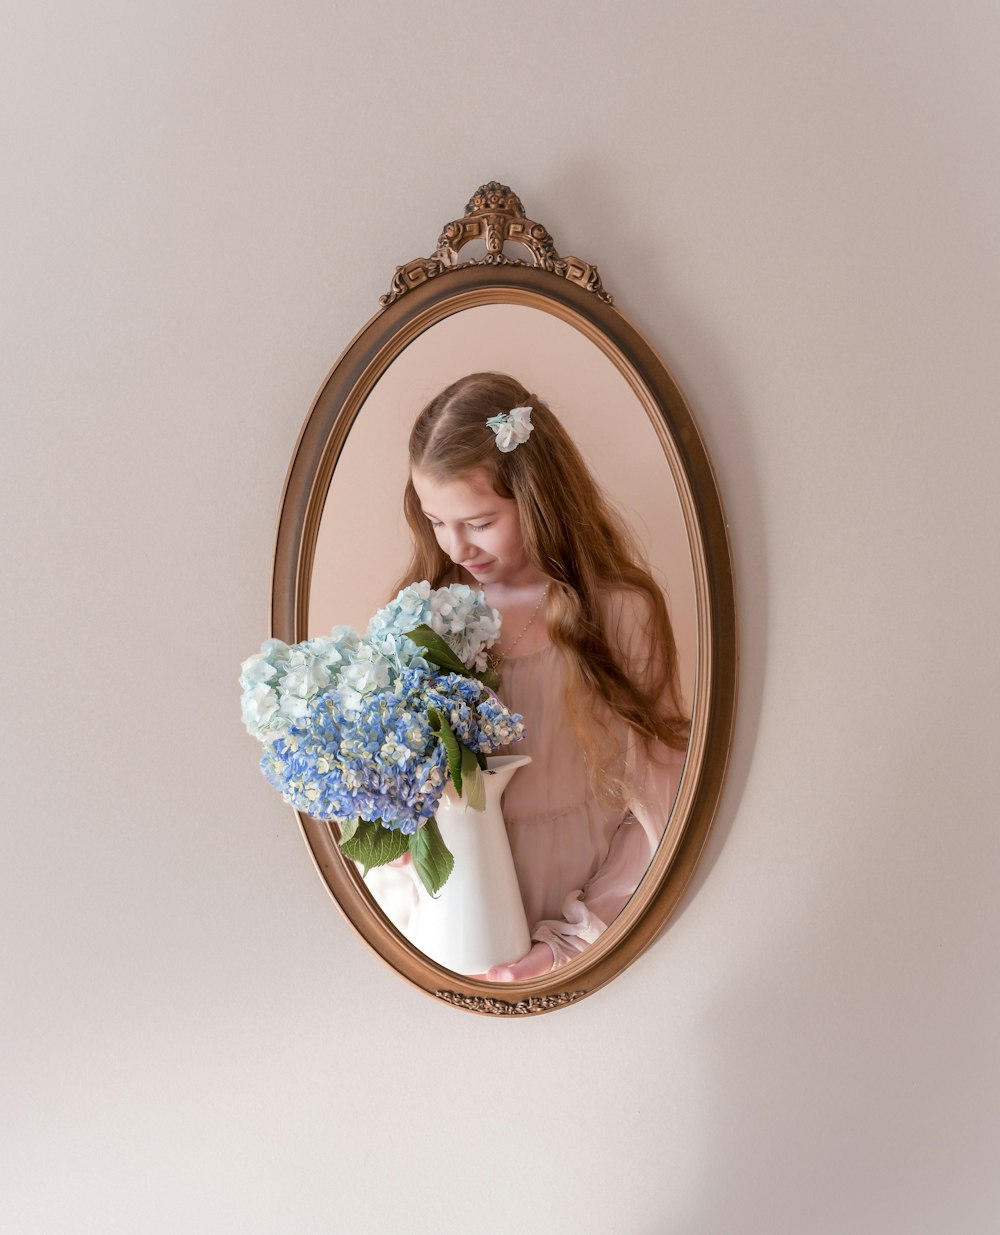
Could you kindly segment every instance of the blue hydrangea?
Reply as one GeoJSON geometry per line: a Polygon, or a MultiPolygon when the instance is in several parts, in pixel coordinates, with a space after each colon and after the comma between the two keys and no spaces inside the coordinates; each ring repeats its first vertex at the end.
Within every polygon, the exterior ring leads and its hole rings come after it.
{"type": "Polygon", "coordinates": [[[496,696],[475,681],[456,674],[436,674],[421,665],[404,669],[389,687],[345,704],[343,692],[331,687],[315,695],[307,706],[306,715],[291,725],[285,734],[265,744],[260,766],[266,778],[297,809],[319,819],[381,821],[385,826],[410,835],[434,815],[449,777],[444,745],[428,724],[427,709],[434,706],[445,717],[461,743],[476,752],[487,754],[520,739],[523,733],[522,717],[509,712],[496,696]]]}
{"type": "Polygon", "coordinates": [[[519,740],[523,733],[522,717],[510,713],[495,695],[470,677],[436,670],[406,633],[423,624],[432,627],[472,671],[486,669],[486,652],[500,634],[500,615],[486,603],[483,593],[461,584],[434,590],[426,581],[403,589],[393,602],[374,616],[363,639],[349,627],[336,627],[331,634],[293,645],[272,638],[241,666],[243,720],[248,730],[265,745],[260,765],[266,777],[298,810],[320,819],[380,821],[387,827],[411,834],[434,814],[449,776],[445,746],[426,719],[429,707],[444,715],[460,743],[473,752],[486,755],[519,740]]]}

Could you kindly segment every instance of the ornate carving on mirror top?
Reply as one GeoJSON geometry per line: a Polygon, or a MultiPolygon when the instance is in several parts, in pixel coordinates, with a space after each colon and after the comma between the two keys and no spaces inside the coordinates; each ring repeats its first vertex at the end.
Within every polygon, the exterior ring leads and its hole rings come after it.
{"type": "Polygon", "coordinates": [[[526,1015],[553,1010],[567,1005],[584,996],[587,991],[563,992],[545,996],[531,997],[514,1002],[498,998],[466,995],[442,989],[434,992],[436,996],[444,1001],[471,1011],[494,1015],[509,1016],[526,1015]]]}
{"type": "Polygon", "coordinates": [[[380,304],[387,306],[397,300],[408,291],[448,271],[472,266],[533,265],[570,281],[593,293],[601,300],[611,305],[614,298],[604,289],[596,267],[574,256],[561,256],[555,248],[553,238],[544,226],[528,218],[519,197],[507,186],[493,181],[480,187],[466,205],[464,218],[447,223],[439,237],[437,249],[430,258],[419,258],[397,267],[388,293],[380,297],[380,304]],[[485,239],[486,253],[482,258],[459,261],[459,252],[468,241],[485,239]],[[503,252],[506,241],[523,245],[531,255],[531,262],[508,256],[503,252]]]}

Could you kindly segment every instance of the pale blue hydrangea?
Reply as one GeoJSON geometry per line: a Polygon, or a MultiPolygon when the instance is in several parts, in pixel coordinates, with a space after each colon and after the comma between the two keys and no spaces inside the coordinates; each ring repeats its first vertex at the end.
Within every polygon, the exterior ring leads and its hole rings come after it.
{"type": "Polygon", "coordinates": [[[330,634],[291,646],[278,639],[269,639],[262,644],[260,652],[242,663],[240,677],[243,721],[249,732],[263,742],[284,734],[292,724],[302,720],[307,712],[309,702],[321,691],[325,689],[362,655],[371,655],[371,648],[362,651],[362,641],[355,630],[341,625],[330,634]]]}
{"type": "Polygon", "coordinates": [[[488,667],[488,650],[499,638],[501,623],[500,614],[486,603],[484,593],[464,584],[433,589],[427,580],[405,587],[392,602],[373,616],[366,631],[365,640],[389,655],[388,648],[419,625],[426,624],[442,637],[468,668],[482,672],[488,667]]]}

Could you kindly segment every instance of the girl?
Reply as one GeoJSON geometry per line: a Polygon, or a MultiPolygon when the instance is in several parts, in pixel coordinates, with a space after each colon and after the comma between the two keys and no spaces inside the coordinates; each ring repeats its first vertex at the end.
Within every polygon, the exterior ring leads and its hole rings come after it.
{"type": "Polygon", "coordinates": [[[478,586],[503,617],[503,634],[494,651],[502,701],[525,718],[526,735],[513,752],[533,757],[506,789],[503,811],[533,943],[528,953],[488,972],[489,980],[510,981],[537,977],[576,956],[613,921],[637,887],[663,834],[679,781],[690,726],[679,696],[676,647],[665,602],[630,532],[609,505],[567,432],[544,403],[508,375],[481,373],[461,378],[434,398],[416,419],[409,442],[410,475],[403,504],[414,539],[413,557],[397,589],[426,578],[436,587],[458,581],[478,586]]]}

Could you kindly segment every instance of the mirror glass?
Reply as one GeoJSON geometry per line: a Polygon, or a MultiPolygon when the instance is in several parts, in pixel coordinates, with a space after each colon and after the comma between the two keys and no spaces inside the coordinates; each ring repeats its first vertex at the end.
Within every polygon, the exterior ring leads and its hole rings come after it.
{"type": "MultiPolygon", "coordinates": [[[[579,446],[595,477],[635,532],[666,595],[678,647],[682,695],[690,715],[698,665],[698,623],[695,569],[679,493],[658,433],[621,370],[583,331],[554,313],[524,304],[490,303],[465,308],[433,323],[398,353],[374,385],[350,429],[334,470],[320,522],[309,590],[308,637],[327,634],[334,625],[350,625],[363,632],[371,615],[385,603],[408,558],[409,533],[401,507],[407,472],[407,440],[412,423],[423,406],[448,384],[473,371],[507,372],[547,402],[579,446]]],[[[367,886],[388,917],[403,929],[393,905],[399,870],[370,873],[367,886]]]]}

